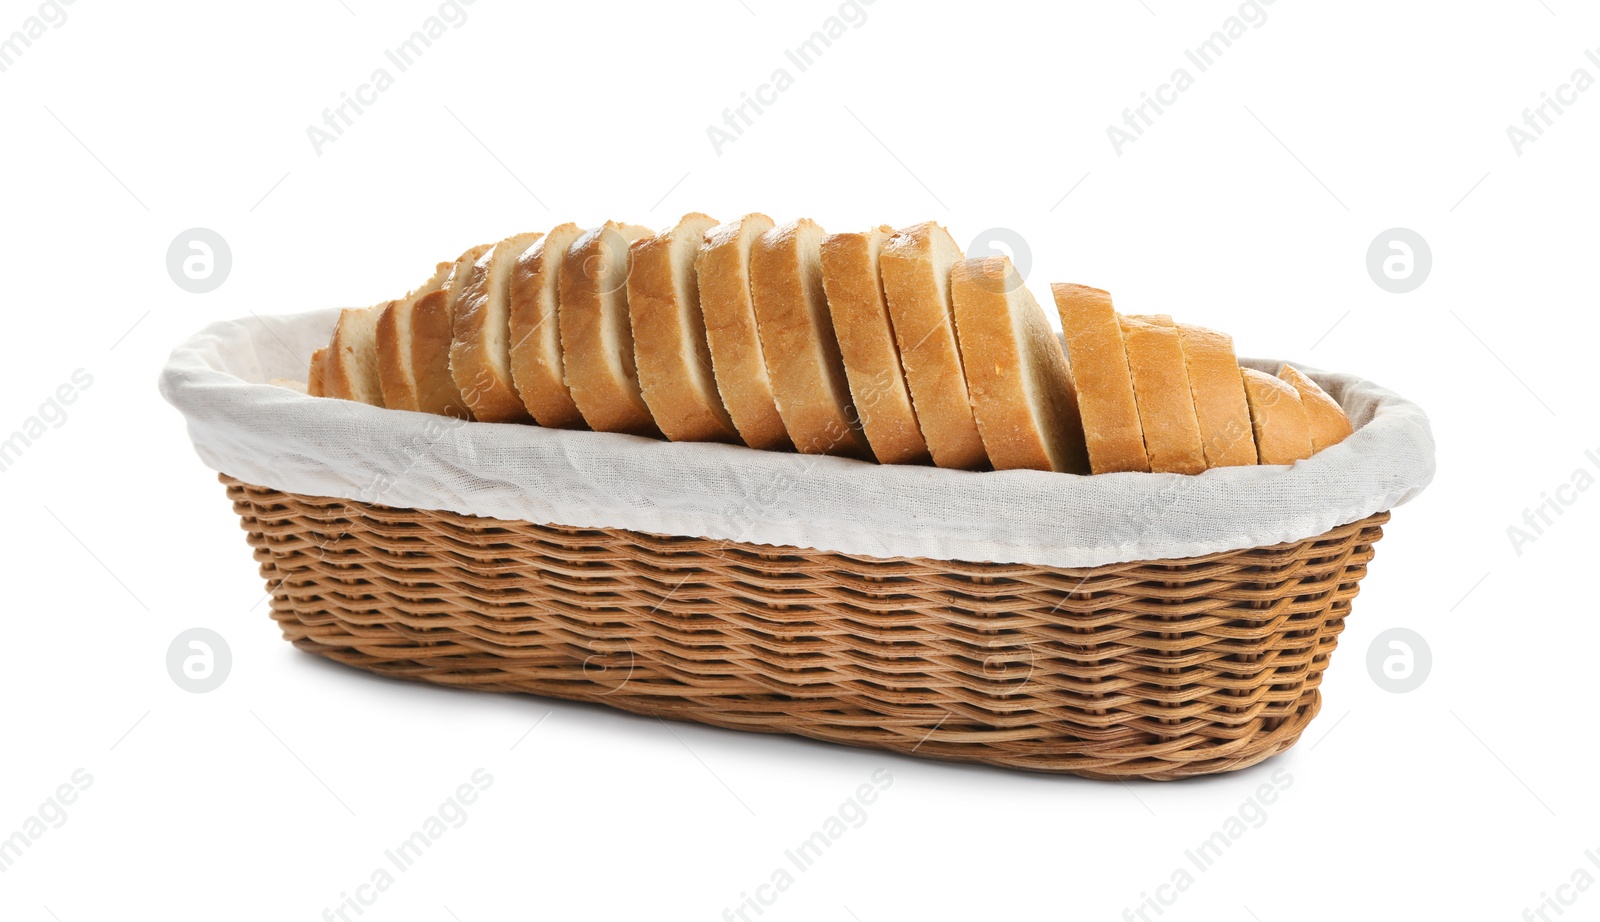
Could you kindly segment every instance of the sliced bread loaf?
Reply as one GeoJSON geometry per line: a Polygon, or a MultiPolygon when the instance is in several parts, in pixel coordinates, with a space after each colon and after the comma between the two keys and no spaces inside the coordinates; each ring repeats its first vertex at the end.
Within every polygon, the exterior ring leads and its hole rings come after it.
{"type": "Polygon", "coordinates": [[[643,398],[638,384],[627,299],[628,253],[630,243],[653,233],[645,227],[610,221],[583,234],[571,244],[559,270],[560,294],[559,320],[565,381],[573,400],[591,429],[656,437],[661,435],[643,398]]]}
{"type": "Polygon", "coordinates": [[[880,270],[886,300],[918,422],[935,464],[944,468],[981,469],[989,463],[967,393],[949,293],[950,270],[964,255],[946,229],[929,221],[896,232],[885,241],[880,256],[880,270]]]}
{"type": "Polygon", "coordinates": [[[1306,413],[1313,453],[1342,441],[1353,433],[1352,423],[1340,405],[1313,380],[1288,364],[1283,364],[1277,376],[1295,387],[1306,413]]]}
{"type": "Polygon", "coordinates": [[[453,333],[449,364],[454,382],[476,420],[490,422],[523,423],[533,421],[514,385],[510,366],[509,299],[510,279],[517,260],[543,235],[535,231],[506,238],[476,260],[468,273],[453,313],[453,333]]]}
{"type": "Polygon", "coordinates": [[[454,264],[450,262],[437,263],[433,276],[403,298],[391,302],[383,308],[378,320],[377,337],[379,380],[386,408],[417,410],[416,380],[411,359],[411,333],[413,310],[418,299],[437,290],[446,283],[454,264]]]}
{"type": "Polygon", "coordinates": [[[1007,257],[994,256],[957,262],[951,271],[950,286],[966,382],[975,419],[988,457],[996,470],[1023,469],[1089,474],[1090,466],[1075,392],[1062,346],[1047,322],[1041,308],[1007,257]]]}
{"type": "Polygon", "coordinates": [[[1119,317],[1151,472],[1197,474],[1206,470],[1206,461],[1192,393],[1178,330],[1168,315],[1124,316],[1119,317]]]}
{"type": "Polygon", "coordinates": [[[743,444],[716,387],[694,265],[706,232],[719,222],[705,214],[695,213],[685,215],[672,229],[632,242],[627,300],[632,326],[635,359],[642,396],[664,436],[675,441],[708,441],[743,444]]]}
{"type": "Polygon", "coordinates": [[[926,464],[931,459],[914,410],[884,296],[879,266],[882,245],[894,231],[885,225],[863,233],[833,233],[824,238],[821,248],[822,275],[826,299],[849,383],[853,404],[873,453],[881,463],[926,464]]]}
{"type": "Polygon", "coordinates": [[[559,314],[559,272],[567,250],[584,232],[575,223],[565,223],[546,233],[516,259],[509,283],[509,354],[513,383],[527,410],[540,425],[548,428],[583,429],[586,425],[564,381],[559,314]]]}
{"type": "Polygon", "coordinates": [[[1109,293],[1100,289],[1069,283],[1053,283],[1052,292],[1063,327],[1065,346],[1093,473],[1148,472],[1150,468],[1121,327],[1109,293]]]}
{"type": "Polygon", "coordinates": [[[873,457],[850,402],[849,387],[824,293],[820,257],[824,229],[809,219],[802,219],[767,230],[757,239],[750,253],[750,287],[762,349],[780,416],[795,447],[802,453],[827,454],[866,459],[873,457]]]}
{"type": "Polygon", "coordinates": [[[1187,370],[1207,468],[1254,465],[1258,462],[1243,381],[1231,337],[1226,334],[1190,325],[1179,325],[1178,329],[1187,370]]]}
{"type": "Polygon", "coordinates": [[[1241,368],[1260,464],[1288,464],[1312,456],[1313,448],[1306,410],[1295,387],[1282,379],[1250,368],[1241,368]]]}
{"type": "Polygon", "coordinates": [[[377,323],[385,304],[374,307],[342,310],[336,325],[327,355],[323,383],[328,395],[381,407],[384,403],[378,373],[377,342],[377,323]]]}
{"type": "Polygon", "coordinates": [[[765,214],[754,213],[707,230],[695,264],[701,305],[716,383],[725,406],[741,438],[749,447],[772,450],[788,449],[793,446],[778,410],[761,343],[750,288],[750,251],[756,240],[775,225],[765,214]]]}

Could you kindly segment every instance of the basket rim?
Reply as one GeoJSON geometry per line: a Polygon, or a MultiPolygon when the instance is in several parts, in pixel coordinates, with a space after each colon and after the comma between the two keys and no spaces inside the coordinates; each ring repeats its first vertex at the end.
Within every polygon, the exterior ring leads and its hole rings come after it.
{"type": "MultiPolygon", "coordinates": [[[[935,562],[960,570],[968,568],[986,577],[1005,578],[1042,569],[1055,570],[1069,575],[1155,566],[1189,567],[1222,559],[1244,552],[1266,552],[1291,550],[1309,539],[1341,538],[1345,532],[1385,526],[1391,519],[1391,510],[1380,510],[1372,514],[1350,522],[1337,524],[1319,535],[1244,548],[1233,548],[1187,557],[1123,560],[1086,567],[1058,567],[1020,562],[974,561],[949,558],[897,557],[850,553],[798,546],[763,544],[752,542],[727,542],[731,546],[759,547],[779,557],[795,555],[826,554],[864,562],[929,564],[935,562]]],[[[226,488],[270,491],[292,495],[301,500],[356,503],[367,516],[377,510],[385,510],[401,517],[420,512],[479,519],[483,528],[488,529],[528,525],[608,534],[625,533],[640,543],[670,544],[687,539],[706,540],[701,536],[642,532],[605,526],[575,526],[556,523],[501,519],[450,510],[392,506],[358,499],[293,493],[270,485],[253,483],[221,471],[215,477],[226,488]]]]}
{"type": "MultiPolygon", "coordinates": [[[[1087,476],[1034,471],[970,472],[758,451],[739,446],[664,442],[627,435],[460,421],[301,394],[265,381],[300,377],[312,350],[326,341],[339,309],[215,322],[177,346],[162,370],[160,391],[183,415],[198,455],[214,471],[287,492],[580,528],[612,528],[862,555],[1082,567],[1137,560],[1185,558],[1302,540],[1402,504],[1421,492],[1434,475],[1434,446],[1426,415],[1413,403],[1359,376],[1304,369],[1347,408],[1358,428],[1351,437],[1296,465],[1219,469],[1196,475],[1122,473],[1087,476]]],[[[1277,363],[1243,359],[1243,364],[1266,368],[1277,363]]]]}

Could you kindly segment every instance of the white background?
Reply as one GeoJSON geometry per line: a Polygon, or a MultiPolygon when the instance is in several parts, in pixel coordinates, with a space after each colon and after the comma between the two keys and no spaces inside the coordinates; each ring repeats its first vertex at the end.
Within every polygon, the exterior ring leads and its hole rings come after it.
{"type": "MultiPolygon", "coordinates": [[[[81,0],[0,75],[4,170],[0,239],[8,280],[0,435],[19,427],[80,367],[94,382],[1,477],[8,651],[0,675],[0,837],[12,834],[80,767],[94,782],[0,879],[0,918],[321,919],[480,766],[495,779],[473,807],[363,918],[476,922],[517,917],[723,919],[880,768],[894,784],[761,919],[1125,918],[1277,771],[1293,784],[1160,919],[1518,918],[1560,892],[1570,919],[1600,914],[1600,890],[1559,890],[1600,846],[1591,762],[1597,608],[1591,588],[1600,490],[1584,492],[1520,554],[1506,531],[1582,469],[1600,477],[1594,372],[1598,90],[1587,91],[1518,155],[1505,129],[1571,77],[1600,43],[1600,15],[1573,0],[1454,4],[1279,1],[1119,157],[1105,133],[1239,8],[1228,1],[978,5],[879,0],[803,74],[783,57],[839,8],[830,2],[527,4],[481,0],[319,157],[306,134],[439,7],[421,0],[128,4],[81,0]],[[1293,751],[1247,772],[1193,782],[1112,784],[933,763],[809,742],[659,722],[559,701],[457,692],[376,679],[299,653],[279,639],[237,520],[154,383],[169,348],[211,319],[375,302],[398,294],[468,245],[571,220],[668,224],[690,209],[727,219],[754,209],[843,229],[938,219],[965,242],[987,227],[1012,228],[1030,243],[1036,295],[1055,279],[1108,287],[1125,311],[1166,313],[1233,332],[1242,354],[1285,356],[1379,380],[1430,410],[1439,446],[1439,478],[1394,516],[1325,684],[1325,710],[1293,751]],[[167,677],[166,646],[194,626],[214,628],[232,645],[233,673],[216,692],[191,695],[167,677]],[[1435,663],[1423,687],[1403,696],[1380,689],[1363,662],[1375,635],[1398,625],[1425,636],[1435,663]],[[1366,273],[1368,243],[1398,225],[1432,244],[1432,275],[1412,294],[1387,294],[1366,273]],[[198,225],[231,243],[232,273],[216,292],[188,294],[166,274],[168,243],[198,225]],[[796,82],[719,156],[705,130],[785,65],[796,82]]],[[[38,12],[35,1],[4,0],[0,36],[38,12]]]]}

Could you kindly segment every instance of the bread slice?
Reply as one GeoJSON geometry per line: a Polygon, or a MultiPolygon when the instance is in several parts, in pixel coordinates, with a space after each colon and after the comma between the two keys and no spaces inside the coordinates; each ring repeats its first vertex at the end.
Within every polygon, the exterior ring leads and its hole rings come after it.
{"type": "Polygon", "coordinates": [[[1313,453],[1344,440],[1353,433],[1353,427],[1342,407],[1313,380],[1288,364],[1283,364],[1277,376],[1295,386],[1306,413],[1313,453]]]}
{"type": "Polygon", "coordinates": [[[472,415],[451,372],[449,359],[453,336],[455,306],[475,263],[492,248],[492,243],[472,247],[457,258],[441,288],[418,298],[411,311],[411,358],[419,411],[471,420],[472,415]]]}
{"type": "Polygon", "coordinates": [[[437,263],[433,276],[404,297],[386,305],[380,314],[377,332],[379,380],[386,408],[418,410],[416,380],[411,360],[412,320],[415,303],[421,297],[438,289],[447,282],[454,262],[437,263]]]}
{"type": "Polygon", "coordinates": [[[914,410],[884,296],[879,267],[882,245],[894,231],[885,225],[862,233],[833,233],[824,238],[821,247],[821,267],[826,300],[841,353],[855,410],[874,455],[881,463],[926,464],[931,458],[914,410]]]}
{"type": "Polygon", "coordinates": [[[1090,467],[1075,391],[1061,343],[1049,326],[1041,308],[1007,257],[995,256],[957,262],[951,272],[950,287],[967,388],[987,455],[996,470],[1025,469],[1088,474],[1090,467]]]}
{"type": "Polygon", "coordinates": [[[559,317],[559,271],[568,249],[584,232],[576,224],[566,223],[551,229],[516,259],[509,284],[509,305],[510,365],[514,385],[529,413],[542,427],[582,430],[586,425],[565,383],[559,317]]]}
{"type": "Polygon", "coordinates": [[[1066,354],[1074,384],[1092,473],[1145,472],[1151,471],[1121,327],[1108,291],[1077,284],[1053,283],[1052,294],[1062,323],[1066,354]]]}
{"type": "Polygon", "coordinates": [[[950,269],[965,257],[946,229],[929,221],[897,231],[884,244],[880,257],[880,269],[886,300],[917,418],[935,464],[943,468],[975,469],[986,467],[989,461],[969,401],[949,295],[950,269]]]}
{"type": "Polygon", "coordinates": [[[329,396],[352,400],[380,407],[384,405],[378,374],[377,343],[377,322],[385,305],[375,307],[342,310],[327,353],[323,384],[329,396]]]}
{"type": "Polygon", "coordinates": [[[329,396],[326,391],[325,380],[326,358],[330,347],[324,346],[314,351],[309,364],[307,388],[307,393],[311,396],[329,396]]]}
{"type": "Polygon", "coordinates": [[[1178,330],[1168,315],[1128,316],[1119,317],[1151,472],[1197,474],[1207,469],[1202,440],[1178,330]]]}
{"type": "Polygon", "coordinates": [[[820,256],[824,229],[808,218],[769,229],[758,238],[750,252],[750,287],[762,348],[780,416],[794,445],[801,453],[837,455],[870,460],[874,458],[850,402],[849,389],[823,286],[820,256]]]}
{"type": "Polygon", "coordinates": [[[763,352],[750,290],[749,266],[751,247],[760,236],[775,225],[766,214],[753,213],[708,230],[695,262],[701,305],[715,380],[727,411],[744,443],[753,448],[781,451],[793,447],[777,405],[763,352]]]}
{"type": "Polygon", "coordinates": [[[628,308],[631,320],[635,360],[642,397],[665,437],[675,441],[706,441],[742,444],[715,384],[694,263],[706,233],[719,222],[705,214],[691,213],[663,233],[632,242],[628,280],[628,308]]]}
{"type": "Polygon", "coordinates": [[[1252,426],[1260,464],[1288,464],[1311,456],[1313,450],[1308,419],[1299,394],[1293,385],[1281,379],[1250,368],[1242,368],[1241,372],[1252,419],[1252,426]]]}
{"type": "Polygon", "coordinates": [[[1178,328],[1206,462],[1208,468],[1253,465],[1258,463],[1246,395],[1232,340],[1228,335],[1196,326],[1179,324],[1178,328]]]}
{"type": "Polygon", "coordinates": [[[628,248],[633,241],[652,234],[648,228],[609,221],[577,238],[570,246],[559,271],[560,293],[559,321],[565,380],[573,400],[591,429],[657,437],[661,434],[639,390],[627,302],[628,248]]]}
{"type": "Polygon", "coordinates": [[[453,379],[475,419],[488,422],[525,423],[533,421],[513,383],[509,355],[509,282],[516,260],[541,237],[541,232],[516,234],[503,240],[475,261],[468,274],[453,313],[453,337],[450,353],[450,368],[453,379]]]}

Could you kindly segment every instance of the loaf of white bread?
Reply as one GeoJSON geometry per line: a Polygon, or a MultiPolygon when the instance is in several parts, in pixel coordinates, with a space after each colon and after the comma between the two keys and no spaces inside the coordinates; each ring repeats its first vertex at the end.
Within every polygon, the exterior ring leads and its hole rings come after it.
{"type": "Polygon", "coordinates": [[[1157,315],[1120,315],[1105,290],[1063,282],[1050,286],[1064,334],[1058,339],[1039,304],[1007,257],[965,258],[947,230],[933,223],[830,234],[809,218],[780,225],[758,213],[728,223],[694,212],[661,232],[613,221],[586,231],[572,223],[470,248],[400,299],[341,313],[330,342],[309,360],[307,394],[474,420],[613,432],[969,470],[1029,469],[1082,474],[1137,472],[1192,474],[1227,466],[1294,463],[1346,438],[1353,428],[1341,406],[1308,376],[1286,364],[1273,376],[1238,365],[1231,336],[1157,315]]]}

